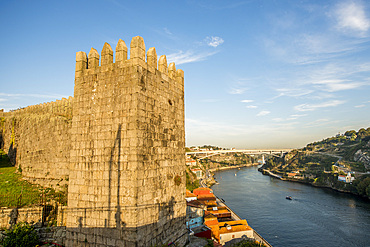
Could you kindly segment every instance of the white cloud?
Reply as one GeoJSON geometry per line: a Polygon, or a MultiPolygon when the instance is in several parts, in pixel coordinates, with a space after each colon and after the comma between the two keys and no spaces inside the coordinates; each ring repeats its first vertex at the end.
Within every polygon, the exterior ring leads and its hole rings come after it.
{"type": "Polygon", "coordinates": [[[193,51],[189,50],[185,52],[181,51],[171,54],[167,56],[166,57],[168,62],[174,62],[178,65],[188,63],[202,61],[206,59],[208,57],[213,55],[217,53],[217,51],[207,52],[194,53],[193,51]]]}
{"type": "Polygon", "coordinates": [[[365,105],[358,105],[354,107],[358,108],[361,108],[367,106],[365,105]]]}
{"type": "Polygon", "coordinates": [[[293,117],[297,118],[306,116],[309,114],[292,114],[291,117],[293,117]]]}
{"type": "Polygon", "coordinates": [[[354,82],[352,83],[343,83],[331,84],[327,85],[327,91],[330,92],[334,92],[344,90],[354,89],[359,87],[363,86],[363,83],[354,82]]]}
{"type": "Polygon", "coordinates": [[[280,88],[275,90],[281,93],[279,95],[272,98],[273,99],[275,99],[284,96],[292,97],[296,98],[300,98],[302,97],[310,94],[313,93],[313,90],[309,90],[305,88],[280,88]]]}
{"type": "Polygon", "coordinates": [[[167,28],[165,28],[167,27],[163,28],[164,32],[168,35],[173,35],[171,31],[167,28]]]}
{"type": "Polygon", "coordinates": [[[254,105],[247,105],[246,108],[250,109],[254,109],[258,107],[254,105]]]}
{"type": "Polygon", "coordinates": [[[243,100],[240,102],[245,103],[250,103],[255,101],[253,100],[243,100]]]}
{"type": "Polygon", "coordinates": [[[222,38],[215,36],[217,37],[211,36],[213,37],[208,37],[206,38],[206,42],[208,46],[217,47],[225,42],[224,41],[222,38]]]}
{"type": "Polygon", "coordinates": [[[330,101],[324,102],[320,104],[303,104],[295,106],[294,109],[297,111],[313,111],[319,108],[334,107],[339,105],[345,103],[345,101],[337,100],[334,100],[330,101]]]}
{"type": "Polygon", "coordinates": [[[272,112],[268,111],[265,110],[260,112],[256,115],[259,116],[264,116],[269,114],[272,112]]]}
{"type": "Polygon", "coordinates": [[[337,121],[331,121],[328,119],[317,119],[317,120],[310,122],[306,123],[304,126],[305,128],[310,127],[317,127],[322,126],[328,124],[332,124],[337,121]]]}
{"type": "MultiPolygon", "coordinates": [[[[283,118],[277,118],[271,119],[276,122],[281,122],[295,120],[301,117],[307,116],[307,114],[292,114],[294,115],[289,115],[291,116],[285,119],[283,118]]],[[[294,122],[294,124],[296,123],[298,122],[294,122]]]]}
{"type": "Polygon", "coordinates": [[[363,33],[369,30],[370,26],[370,22],[365,13],[364,6],[360,2],[354,1],[346,1],[336,6],[334,13],[337,20],[337,28],[342,31],[346,32],[349,31],[353,31],[363,33]]]}
{"type": "Polygon", "coordinates": [[[295,120],[301,117],[307,116],[307,114],[292,114],[294,115],[290,115],[290,117],[286,120],[295,120]]]}
{"type": "Polygon", "coordinates": [[[353,89],[360,87],[364,85],[363,83],[356,82],[352,82],[348,80],[340,79],[327,79],[329,80],[326,80],[316,81],[311,84],[322,85],[324,85],[323,90],[330,92],[334,92],[339,91],[353,89]]]}
{"type": "Polygon", "coordinates": [[[229,92],[231,94],[242,94],[247,90],[249,89],[247,88],[231,88],[229,92]]]}
{"type": "Polygon", "coordinates": [[[276,122],[281,122],[285,120],[282,118],[273,118],[275,119],[271,119],[276,122]]]}

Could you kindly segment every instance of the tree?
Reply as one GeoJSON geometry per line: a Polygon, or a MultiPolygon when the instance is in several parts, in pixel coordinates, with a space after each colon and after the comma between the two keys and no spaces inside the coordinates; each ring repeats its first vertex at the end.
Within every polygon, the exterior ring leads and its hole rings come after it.
{"type": "Polygon", "coordinates": [[[36,246],[39,242],[39,239],[37,234],[33,226],[27,223],[22,222],[17,224],[12,228],[10,229],[5,231],[5,238],[0,241],[0,244],[4,247],[16,247],[20,246],[25,247],[32,247],[36,246]]]}
{"type": "Polygon", "coordinates": [[[368,177],[362,180],[362,181],[358,183],[357,188],[358,193],[361,195],[365,195],[370,196],[370,177],[368,177]]]}
{"type": "Polygon", "coordinates": [[[346,136],[350,137],[354,134],[356,134],[356,131],[354,130],[349,130],[351,131],[347,131],[343,134],[346,136]]]}

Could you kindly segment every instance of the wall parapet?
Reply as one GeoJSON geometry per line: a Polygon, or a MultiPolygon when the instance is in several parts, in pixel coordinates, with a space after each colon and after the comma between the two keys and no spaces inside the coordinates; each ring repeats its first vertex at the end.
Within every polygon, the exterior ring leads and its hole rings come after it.
{"type": "Polygon", "coordinates": [[[0,117],[15,116],[15,115],[36,114],[50,114],[62,116],[66,117],[70,119],[72,118],[72,113],[73,99],[72,95],[67,98],[63,98],[60,100],[37,104],[38,105],[33,105],[18,109],[9,111],[10,112],[3,112],[5,111],[0,112],[0,117]]]}
{"type": "Polygon", "coordinates": [[[66,236],[66,246],[83,246],[87,244],[105,246],[150,246],[171,242],[177,239],[181,242],[186,239],[185,168],[184,88],[184,71],[176,68],[175,63],[167,64],[167,57],[163,55],[158,58],[156,50],[153,46],[147,50],[142,36],[132,38],[129,50],[123,40],[119,40],[114,51],[109,44],[105,43],[100,54],[92,47],[88,54],[81,51],[76,53],[74,97],[28,107],[7,113],[0,112],[0,117],[5,116],[4,129],[0,134],[7,150],[11,150],[24,176],[31,182],[59,186],[68,185],[68,209],[65,214],[66,236]]]}
{"type": "Polygon", "coordinates": [[[76,52],[76,77],[81,77],[84,71],[99,68],[103,68],[111,66],[120,67],[128,65],[137,64],[148,69],[155,69],[175,80],[179,83],[183,83],[184,73],[181,69],[176,69],[175,63],[167,64],[166,55],[163,55],[158,59],[155,47],[150,47],[147,52],[143,38],[138,36],[132,38],[130,45],[130,59],[127,58],[128,53],[128,49],[125,42],[120,38],[115,49],[115,61],[113,61],[114,53],[113,55],[113,50],[109,44],[105,43],[100,56],[96,49],[92,47],[88,55],[82,51],[76,52]]]}

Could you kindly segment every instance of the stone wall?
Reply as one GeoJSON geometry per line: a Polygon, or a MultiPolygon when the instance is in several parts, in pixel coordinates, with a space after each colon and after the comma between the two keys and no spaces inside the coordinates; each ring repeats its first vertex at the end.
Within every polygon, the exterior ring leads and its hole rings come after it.
{"type": "Polygon", "coordinates": [[[60,226],[66,226],[66,218],[68,207],[59,205],[57,207],[53,206],[52,208],[49,207],[39,206],[24,208],[17,208],[19,209],[11,208],[0,208],[0,229],[9,229],[11,225],[10,226],[10,221],[12,216],[16,218],[15,223],[24,222],[34,224],[40,228],[44,222],[44,225],[51,225],[49,224],[60,226]],[[14,210],[16,210],[17,214],[14,214],[14,210]],[[44,214],[45,218],[43,219],[44,214]],[[54,223],[54,219],[56,220],[54,223]]]}
{"type": "Polygon", "coordinates": [[[176,69],[173,63],[168,66],[165,56],[161,56],[157,68],[157,56],[154,48],[150,48],[147,53],[147,62],[144,40],[140,37],[134,37],[131,42],[130,59],[127,59],[127,47],[123,40],[119,40],[116,49],[116,60],[113,64],[113,51],[109,44],[105,44],[100,57],[97,51],[92,48],[87,56],[83,51],[76,54],[76,72],[72,130],[72,143],[70,179],[68,196],[69,212],[67,218],[67,246],[78,246],[87,243],[94,243],[98,246],[148,246],[175,241],[185,232],[185,160],[183,71],[176,69]]]}
{"type": "MultiPolygon", "coordinates": [[[[42,221],[42,213],[43,207],[34,207],[30,208],[22,208],[18,209],[17,222],[37,223],[42,221]]],[[[10,208],[0,208],[0,229],[7,229],[11,226],[10,225],[11,214],[14,209],[10,208]]]]}
{"type": "Polygon", "coordinates": [[[165,54],[158,59],[155,48],[146,49],[142,37],[133,37],[130,46],[130,59],[125,41],[119,40],[115,50],[115,61],[113,62],[113,51],[109,44],[104,45],[101,56],[93,47],[87,56],[84,52],[77,52],[74,97],[55,102],[29,107],[11,112],[0,112],[1,123],[0,140],[1,148],[7,151],[12,161],[29,181],[46,186],[58,187],[68,183],[68,208],[65,212],[66,232],[66,246],[152,246],[175,242],[181,245],[186,241],[185,166],[184,97],[184,72],[176,69],[174,62],[168,65],[165,54]]]}
{"type": "Polygon", "coordinates": [[[0,148],[7,152],[12,162],[21,171],[24,178],[32,183],[39,184],[46,187],[52,186],[59,190],[64,184],[68,184],[71,142],[70,130],[72,125],[72,111],[73,97],[52,102],[31,106],[10,112],[0,112],[0,116],[1,120],[0,125],[1,130],[0,143],[0,148]]]}

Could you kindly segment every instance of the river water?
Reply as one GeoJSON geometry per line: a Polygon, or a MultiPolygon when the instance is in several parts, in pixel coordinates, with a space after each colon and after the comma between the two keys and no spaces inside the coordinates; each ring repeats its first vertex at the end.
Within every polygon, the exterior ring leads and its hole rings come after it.
{"type": "Polygon", "coordinates": [[[227,205],[242,218],[247,220],[250,226],[266,239],[273,247],[285,246],[370,246],[370,202],[364,199],[326,189],[313,187],[309,185],[279,180],[265,175],[257,171],[257,167],[247,167],[243,168],[216,172],[215,177],[219,184],[212,187],[215,194],[224,199],[227,205]],[[287,200],[285,196],[292,196],[293,200],[287,200]]]}

